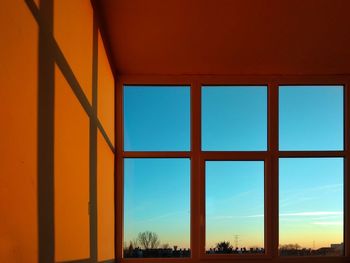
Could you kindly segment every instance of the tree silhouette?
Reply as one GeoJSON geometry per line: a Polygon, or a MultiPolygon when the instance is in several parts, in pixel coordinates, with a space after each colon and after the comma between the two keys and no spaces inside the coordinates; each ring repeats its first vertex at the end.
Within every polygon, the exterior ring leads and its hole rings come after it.
{"type": "Polygon", "coordinates": [[[220,251],[224,252],[228,252],[232,251],[233,248],[232,247],[229,241],[224,241],[217,243],[216,248],[220,251]]]}
{"type": "Polygon", "coordinates": [[[302,247],[298,244],[283,244],[285,245],[280,245],[280,249],[283,250],[297,250],[301,248],[302,247]]]}
{"type": "Polygon", "coordinates": [[[146,232],[140,232],[137,239],[141,246],[145,249],[154,249],[159,247],[160,241],[157,234],[154,232],[148,231],[144,231],[146,232]]]}
{"type": "Polygon", "coordinates": [[[138,238],[134,238],[131,242],[130,240],[130,244],[135,248],[139,247],[139,243],[138,238]]]}

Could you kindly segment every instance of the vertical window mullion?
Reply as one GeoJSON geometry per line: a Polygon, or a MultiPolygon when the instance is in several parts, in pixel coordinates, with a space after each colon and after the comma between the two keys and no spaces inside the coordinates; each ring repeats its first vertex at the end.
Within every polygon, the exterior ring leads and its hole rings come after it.
{"type": "Polygon", "coordinates": [[[115,121],[116,132],[115,136],[116,140],[115,165],[116,163],[115,172],[115,223],[115,257],[118,262],[122,261],[123,253],[123,209],[124,197],[123,166],[123,144],[124,140],[123,127],[123,84],[121,81],[117,81],[116,86],[116,107],[115,105],[116,113],[116,123],[115,121]]]}
{"type": "Polygon", "coordinates": [[[349,209],[350,201],[350,177],[349,173],[350,165],[350,137],[349,139],[350,133],[350,104],[349,106],[350,100],[350,90],[349,92],[350,85],[350,81],[344,85],[344,148],[345,152],[344,175],[344,242],[345,256],[350,257],[350,226],[349,228],[350,220],[350,207],[349,209]]]}
{"type": "Polygon", "coordinates": [[[201,180],[203,180],[200,173],[201,169],[200,155],[201,151],[201,87],[198,81],[195,81],[191,86],[191,253],[193,260],[198,260],[200,256],[201,240],[200,241],[201,235],[200,236],[201,226],[201,212],[200,210],[201,198],[203,198],[200,193],[201,193],[201,180]]]}
{"type": "Polygon", "coordinates": [[[279,128],[278,119],[278,83],[269,83],[268,86],[268,148],[270,159],[269,172],[268,176],[270,180],[267,180],[267,185],[265,189],[267,190],[267,195],[266,202],[270,203],[265,207],[269,207],[269,211],[267,211],[266,219],[267,221],[267,229],[265,238],[267,239],[267,253],[274,257],[278,257],[278,244],[279,240],[278,227],[278,215],[279,217],[278,208],[278,163],[278,126],[279,128]]]}

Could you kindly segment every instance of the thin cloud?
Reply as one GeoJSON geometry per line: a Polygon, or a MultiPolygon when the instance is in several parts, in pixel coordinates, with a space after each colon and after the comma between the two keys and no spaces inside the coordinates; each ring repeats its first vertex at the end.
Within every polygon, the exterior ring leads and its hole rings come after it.
{"type": "Polygon", "coordinates": [[[343,225],[343,222],[339,221],[332,221],[330,222],[314,222],[311,224],[318,225],[343,225]]]}
{"type": "Polygon", "coordinates": [[[142,219],[137,221],[138,223],[142,222],[155,221],[164,219],[168,218],[172,218],[179,215],[189,215],[189,211],[187,210],[180,210],[180,211],[168,213],[155,216],[147,218],[142,219]]]}
{"type": "Polygon", "coordinates": [[[329,190],[340,190],[343,188],[343,184],[330,184],[326,185],[322,185],[313,187],[300,188],[299,190],[292,189],[294,190],[287,190],[283,192],[287,193],[300,193],[304,194],[308,192],[320,191],[329,190]]]}
{"type": "Polygon", "coordinates": [[[208,216],[207,218],[211,220],[225,220],[229,219],[246,218],[262,217],[265,215],[240,215],[236,216],[226,215],[221,215],[217,216],[211,216],[213,217],[208,216]]]}
{"type": "MultiPolygon", "coordinates": [[[[322,216],[336,216],[343,215],[343,212],[339,211],[332,212],[324,211],[318,211],[314,212],[307,212],[287,213],[282,213],[281,212],[280,217],[303,217],[322,216]]],[[[208,217],[208,219],[217,220],[222,220],[240,218],[259,218],[264,217],[264,214],[256,214],[252,215],[239,215],[235,216],[229,215],[221,215],[210,217],[208,217]]]]}
{"type": "Polygon", "coordinates": [[[323,216],[315,217],[312,219],[317,220],[334,220],[342,217],[343,216],[342,212],[341,214],[335,215],[323,216]]]}
{"type": "Polygon", "coordinates": [[[264,215],[262,214],[256,214],[258,215],[254,215],[244,216],[247,218],[253,218],[264,217],[264,215]]]}
{"type": "Polygon", "coordinates": [[[289,213],[283,213],[279,215],[282,216],[291,217],[296,216],[318,216],[335,215],[342,215],[343,213],[342,211],[330,212],[322,211],[318,211],[316,212],[307,212],[289,213]]]}
{"type": "Polygon", "coordinates": [[[343,187],[344,187],[343,184],[330,184],[328,185],[324,185],[313,187],[304,188],[296,190],[297,189],[289,190],[285,190],[284,193],[286,196],[288,193],[288,197],[284,199],[280,200],[280,207],[287,207],[292,205],[296,205],[305,202],[319,199],[319,197],[315,192],[330,193],[342,191],[343,187]]]}

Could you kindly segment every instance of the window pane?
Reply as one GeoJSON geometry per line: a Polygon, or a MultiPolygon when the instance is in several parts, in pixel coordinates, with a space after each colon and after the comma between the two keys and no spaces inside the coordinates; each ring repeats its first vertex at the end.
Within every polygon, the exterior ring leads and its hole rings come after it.
{"type": "Polygon", "coordinates": [[[211,254],[241,254],[264,253],[264,161],[206,161],[206,170],[206,253],[211,254]]]}
{"type": "Polygon", "coordinates": [[[279,171],[280,175],[279,184],[279,222],[279,232],[280,254],[294,256],[332,256],[343,255],[343,158],[282,158],[279,162],[279,171]]]}
{"type": "Polygon", "coordinates": [[[183,86],[162,87],[138,86],[124,86],[124,149],[127,151],[186,151],[190,150],[190,88],[183,86]]]}
{"type": "Polygon", "coordinates": [[[211,86],[202,88],[202,149],[208,151],[249,151],[251,150],[262,151],[267,149],[267,88],[264,86],[225,86],[211,86]]]}
{"type": "Polygon", "coordinates": [[[279,146],[281,150],[343,150],[343,86],[283,86],[279,88],[279,146]]]}
{"type": "Polygon", "coordinates": [[[150,158],[148,159],[124,159],[124,180],[125,184],[124,193],[124,257],[190,257],[190,159],[156,159],[150,158]],[[154,245],[146,243],[155,236],[159,238],[155,239],[154,245]]]}

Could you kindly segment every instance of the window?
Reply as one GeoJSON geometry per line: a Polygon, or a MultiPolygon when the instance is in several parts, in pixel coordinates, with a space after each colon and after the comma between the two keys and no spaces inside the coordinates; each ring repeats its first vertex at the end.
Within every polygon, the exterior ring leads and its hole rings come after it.
{"type": "Polygon", "coordinates": [[[267,88],[263,86],[205,86],[202,89],[202,149],[205,151],[263,151],[267,149],[267,88]]]}
{"type": "Polygon", "coordinates": [[[264,161],[206,161],[206,168],[206,254],[249,254],[264,253],[264,161]]]}
{"type": "Polygon", "coordinates": [[[129,158],[124,160],[124,243],[126,244],[124,248],[124,257],[190,257],[190,163],[189,159],[158,159],[150,158],[146,159],[142,158],[139,159],[129,158]]]}
{"type": "Polygon", "coordinates": [[[281,150],[343,150],[343,86],[281,86],[279,89],[279,113],[280,119],[279,136],[280,140],[279,142],[281,150]]]}
{"type": "Polygon", "coordinates": [[[281,150],[298,151],[304,151],[294,155],[299,158],[279,158],[279,248],[281,256],[340,256],[344,254],[343,231],[343,216],[344,211],[343,200],[343,181],[344,173],[343,168],[344,158],[331,158],[333,154],[329,154],[328,158],[315,158],[323,154],[314,151],[343,151],[344,131],[344,125],[343,86],[315,86],[279,86],[279,140],[281,150]],[[301,158],[309,150],[308,158],[301,158]]]}
{"type": "Polygon", "coordinates": [[[280,254],[284,256],[322,256],[326,255],[335,256],[343,255],[343,192],[344,162],[343,158],[281,158],[279,161],[279,194],[280,198],[279,205],[279,214],[280,254]]]}
{"type": "MultiPolygon", "coordinates": [[[[303,257],[303,262],[311,262],[317,257],[330,262],[344,262],[350,257],[350,239],[348,206],[350,201],[348,170],[350,163],[349,143],[350,111],[346,97],[347,86],[335,84],[329,85],[313,85],[311,81],[301,85],[294,85],[303,79],[296,77],[282,77],[259,81],[258,77],[244,83],[240,77],[237,85],[230,85],[229,80],[238,80],[232,77],[189,77],[162,77],[169,85],[155,81],[155,85],[135,85],[134,77],[126,78],[118,93],[122,99],[117,112],[123,123],[117,130],[122,137],[117,145],[118,163],[117,213],[120,217],[117,221],[117,260],[148,261],[177,262],[190,259],[194,262],[221,261],[248,259],[253,261],[266,260],[296,262],[298,258],[303,257]],[[148,237],[149,243],[141,243],[148,237]],[[151,239],[155,245],[151,247],[151,239]]],[[[147,77],[145,83],[149,83],[153,77],[147,77]]]]}
{"type": "Polygon", "coordinates": [[[127,151],[188,151],[190,148],[190,91],[189,87],[169,86],[126,86],[124,89],[124,149],[127,151]]]}
{"type": "Polygon", "coordinates": [[[124,171],[123,177],[124,181],[123,238],[123,258],[187,258],[191,256],[190,243],[190,218],[191,214],[190,207],[191,163],[187,153],[190,149],[190,88],[186,86],[124,86],[124,145],[125,157],[123,161],[124,171]],[[137,158],[129,158],[133,155],[137,154],[137,158]]]}

